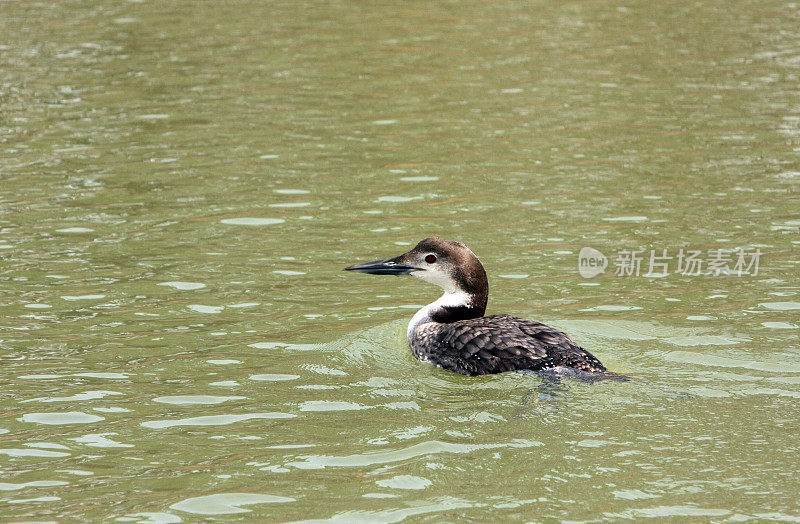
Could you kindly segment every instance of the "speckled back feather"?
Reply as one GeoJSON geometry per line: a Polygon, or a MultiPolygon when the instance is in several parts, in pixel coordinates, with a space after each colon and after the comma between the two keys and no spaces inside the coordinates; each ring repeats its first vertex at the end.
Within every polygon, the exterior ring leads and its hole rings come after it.
{"type": "Polygon", "coordinates": [[[541,323],[508,315],[493,315],[445,323],[432,322],[419,326],[410,340],[410,346],[415,357],[464,375],[482,375],[517,370],[540,370],[563,366],[589,372],[602,372],[606,369],[598,359],[574,342],[564,333],[541,323]]]}

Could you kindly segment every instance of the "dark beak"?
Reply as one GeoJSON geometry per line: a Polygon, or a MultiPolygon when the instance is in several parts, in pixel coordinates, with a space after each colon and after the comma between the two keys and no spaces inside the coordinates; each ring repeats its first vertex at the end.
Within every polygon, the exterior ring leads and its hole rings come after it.
{"type": "Polygon", "coordinates": [[[415,267],[402,264],[397,260],[403,256],[398,257],[354,265],[345,268],[345,270],[354,271],[371,274],[384,275],[403,275],[419,269],[415,267]]]}

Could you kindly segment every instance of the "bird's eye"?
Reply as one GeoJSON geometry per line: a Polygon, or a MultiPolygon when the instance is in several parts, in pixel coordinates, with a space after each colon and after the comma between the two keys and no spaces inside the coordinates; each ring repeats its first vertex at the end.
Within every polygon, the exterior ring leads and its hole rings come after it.
{"type": "Polygon", "coordinates": [[[425,258],[424,260],[428,263],[431,264],[435,262],[436,262],[437,259],[435,255],[431,254],[428,254],[425,258]]]}

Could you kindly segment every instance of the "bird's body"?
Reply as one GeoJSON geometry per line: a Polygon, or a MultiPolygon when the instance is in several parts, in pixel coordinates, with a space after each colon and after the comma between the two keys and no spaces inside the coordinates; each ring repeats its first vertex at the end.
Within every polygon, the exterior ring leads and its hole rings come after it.
{"type": "Polygon", "coordinates": [[[488,295],[488,282],[484,268],[474,253],[461,243],[429,238],[420,242],[413,250],[392,259],[351,266],[345,269],[376,274],[409,274],[442,287],[445,292],[438,300],[424,307],[414,315],[408,327],[407,335],[412,354],[418,359],[464,375],[479,375],[521,370],[537,371],[562,367],[592,373],[606,372],[603,364],[564,333],[541,323],[508,315],[484,316],[488,295]]]}
{"type": "Polygon", "coordinates": [[[604,372],[605,368],[599,360],[575,343],[564,333],[541,323],[508,315],[491,315],[448,323],[429,322],[416,328],[409,339],[411,350],[416,358],[464,375],[480,375],[519,370],[530,370],[535,371],[560,367],[567,367],[588,372],[604,372]]]}

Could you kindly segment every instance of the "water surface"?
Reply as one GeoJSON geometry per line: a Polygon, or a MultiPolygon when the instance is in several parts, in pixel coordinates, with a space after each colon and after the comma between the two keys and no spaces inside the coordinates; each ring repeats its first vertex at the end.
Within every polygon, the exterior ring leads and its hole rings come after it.
{"type": "Polygon", "coordinates": [[[783,2],[458,2],[301,4],[296,2],[4,2],[0,8],[0,382],[0,515],[19,520],[62,521],[178,522],[205,519],[287,521],[575,521],[665,519],[725,522],[798,520],[799,262],[800,53],[797,5],[783,2]],[[430,234],[461,240],[478,253],[490,274],[490,311],[535,318],[565,329],[614,371],[634,376],[632,383],[555,381],[520,374],[467,378],[417,363],[406,350],[405,325],[415,308],[434,299],[437,291],[418,281],[343,273],[345,265],[396,255],[430,234]],[[759,275],[614,276],[619,250],[714,250],[761,249],[759,275]],[[578,252],[592,246],[610,259],[607,272],[588,281],[577,274],[578,252]]]}

